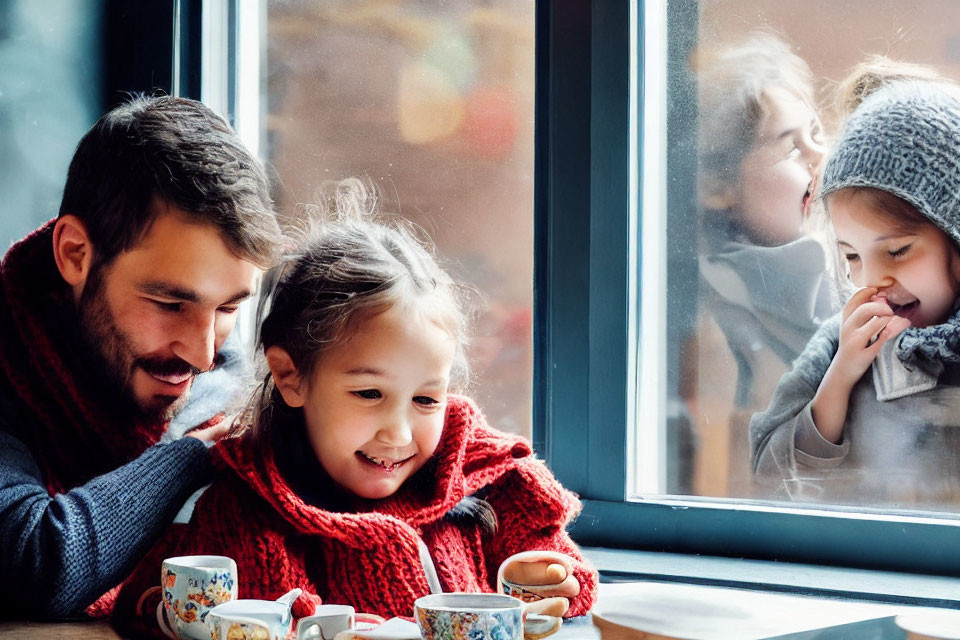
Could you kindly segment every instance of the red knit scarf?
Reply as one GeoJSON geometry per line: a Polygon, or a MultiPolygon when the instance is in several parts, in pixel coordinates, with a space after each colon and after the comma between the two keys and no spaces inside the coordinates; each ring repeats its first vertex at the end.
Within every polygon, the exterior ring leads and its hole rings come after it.
{"type": "Polygon", "coordinates": [[[222,441],[213,449],[215,465],[231,469],[257,494],[271,505],[275,511],[302,533],[327,535],[353,543],[379,514],[397,518],[414,527],[437,521],[465,497],[494,482],[508,472],[517,469],[532,453],[529,443],[521,437],[496,431],[487,426],[481,412],[466,398],[450,396],[443,433],[428,470],[435,475],[430,494],[424,494],[409,480],[394,496],[378,501],[367,501],[370,512],[350,513],[331,512],[309,505],[293,492],[282,475],[273,456],[266,455],[247,438],[222,441]]]}
{"type": "Polygon", "coordinates": [[[135,424],[119,420],[107,411],[95,380],[90,380],[91,372],[83,369],[81,358],[65,356],[79,354],[76,315],[66,284],[57,270],[52,251],[54,221],[50,221],[13,246],[4,257],[0,267],[0,365],[22,417],[10,420],[10,430],[31,450],[43,473],[46,486],[51,495],[79,486],[136,458],[147,448],[158,441],[167,424],[135,424]]]}

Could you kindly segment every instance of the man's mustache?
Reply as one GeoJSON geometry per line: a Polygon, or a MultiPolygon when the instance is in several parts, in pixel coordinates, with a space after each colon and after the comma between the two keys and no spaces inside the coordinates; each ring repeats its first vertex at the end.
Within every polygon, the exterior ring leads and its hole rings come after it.
{"type": "MultiPolygon", "coordinates": [[[[135,365],[150,375],[163,376],[177,376],[189,374],[195,376],[205,372],[178,358],[143,357],[145,358],[137,358],[134,362],[135,365]]],[[[222,354],[218,353],[214,355],[213,363],[208,371],[214,369],[223,364],[225,358],[222,354]]]]}

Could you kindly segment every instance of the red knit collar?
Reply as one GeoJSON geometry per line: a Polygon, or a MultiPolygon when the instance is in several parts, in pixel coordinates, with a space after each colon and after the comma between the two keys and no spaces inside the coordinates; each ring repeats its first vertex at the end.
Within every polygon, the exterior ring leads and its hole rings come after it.
{"type": "Polygon", "coordinates": [[[215,462],[219,468],[229,470],[236,475],[300,532],[335,537],[353,546],[369,535],[371,522],[398,519],[413,527],[418,527],[438,520],[465,497],[490,484],[518,466],[520,460],[532,454],[529,444],[520,437],[499,432],[488,427],[480,411],[469,399],[459,396],[449,396],[443,434],[430,465],[436,479],[432,495],[419,494],[408,481],[393,497],[371,503],[371,511],[359,513],[338,513],[311,506],[294,493],[280,472],[272,454],[264,455],[248,436],[222,441],[213,449],[215,462]]]}
{"type": "Polygon", "coordinates": [[[52,256],[54,219],[9,248],[0,266],[0,326],[4,327],[0,340],[0,370],[5,376],[24,416],[22,420],[10,420],[9,427],[34,453],[51,493],[70,489],[132,460],[160,438],[166,427],[166,423],[146,424],[121,423],[98,398],[91,371],[80,369],[82,363],[63,356],[67,353],[77,354],[75,316],[68,288],[57,270],[52,256]]]}

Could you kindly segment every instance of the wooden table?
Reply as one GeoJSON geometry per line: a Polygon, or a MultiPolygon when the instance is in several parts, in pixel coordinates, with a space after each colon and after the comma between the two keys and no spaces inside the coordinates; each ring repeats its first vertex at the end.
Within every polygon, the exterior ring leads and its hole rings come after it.
{"type": "MultiPolygon", "coordinates": [[[[31,640],[35,638],[39,640],[121,640],[121,638],[107,623],[99,622],[41,623],[36,622],[0,622],[0,640],[31,640]]],[[[560,633],[552,637],[556,640],[585,640],[599,637],[587,619],[581,619],[572,624],[565,624],[560,633]]]]}
{"type": "Polygon", "coordinates": [[[102,621],[86,622],[54,622],[50,623],[36,622],[6,622],[0,621],[0,640],[29,640],[34,638],[45,640],[121,640],[121,638],[107,623],[102,621]]]}

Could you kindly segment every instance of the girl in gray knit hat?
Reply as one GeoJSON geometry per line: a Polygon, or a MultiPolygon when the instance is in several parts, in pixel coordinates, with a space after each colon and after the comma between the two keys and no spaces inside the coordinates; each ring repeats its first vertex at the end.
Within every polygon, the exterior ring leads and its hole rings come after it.
{"type": "Polygon", "coordinates": [[[859,83],[873,92],[854,110],[826,163],[821,192],[851,281],[858,288],[839,314],[824,324],[780,382],[767,411],[755,415],[750,426],[754,471],[760,478],[774,481],[787,497],[868,506],[942,507],[960,500],[960,271],[960,90],[946,82],[897,80],[859,83]]]}

